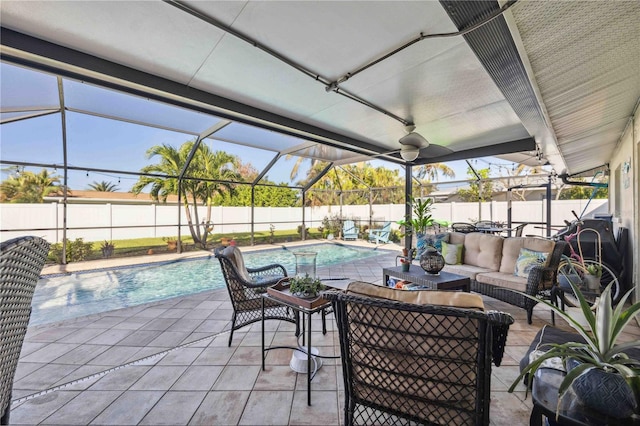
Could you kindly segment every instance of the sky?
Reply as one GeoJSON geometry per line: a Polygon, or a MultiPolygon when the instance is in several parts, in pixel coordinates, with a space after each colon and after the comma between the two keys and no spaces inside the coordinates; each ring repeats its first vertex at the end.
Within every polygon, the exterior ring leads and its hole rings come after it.
{"type": "MultiPolygon", "coordinates": [[[[155,145],[168,144],[178,148],[184,142],[195,139],[194,133],[200,133],[219,123],[219,118],[65,79],[63,84],[65,105],[68,109],[66,117],[68,164],[72,166],[137,172],[143,167],[155,161],[146,157],[147,150],[155,145]],[[161,127],[150,127],[116,119],[104,118],[104,116],[151,123],[161,127]],[[84,114],[76,110],[89,110],[102,116],[84,114]]],[[[6,123],[0,126],[0,161],[7,160],[60,165],[57,174],[62,175],[63,156],[61,115],[57,113],[44,116],[6,123]]],[[[57,80],[54,76],[2,63],[0,67],[2,108],[25,108],[45,111],[59,107],[57,80]]],[[[214,150],[222,150],[239,157],[243,163],[251,163],[258,171],[263,170],[275,156],[277,150],[296,146],[304,141],[290,136],[265,131],[238,123],[232,123],[215,134],[223,140],[239,140],[264,144],[275,151],[259,149],[211,139],[204,140],[214,150]]],[[[130,190],[138,178],[124,173],[107,173],[83,170],[69,172],[69,188],[79,190],[88,189],[88,184],[104,181],[115,184],[121,192],[130,190]]],[[[282,158],[267,174],[270,181],[292,183],[290,172],[296,159],[282,158]]],[[[448,163],[456,173],[455,181],[466,179],[467,164],[463,161],[448,163]]],[[[484,168],[490,163],[508,164],[495,159],[477,159],[473,167],[484,168]]],[[[399,165],[374,159],[371,165],[399,169],[399,165]]],[[[2,113],[4,119],[21,113],[2,113]]],[[[297,176],[306,175],[305,164],[297,176]]],[[[37,173],[41,169],[29,169],[37,173]]],[[[4,170],[3,179],[8,174],[4,170]]]]}

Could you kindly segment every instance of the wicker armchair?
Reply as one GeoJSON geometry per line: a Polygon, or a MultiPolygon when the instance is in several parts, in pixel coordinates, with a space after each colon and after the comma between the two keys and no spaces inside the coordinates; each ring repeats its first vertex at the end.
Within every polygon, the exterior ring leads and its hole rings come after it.
{"type": "Polygon", "coordinates": [[[0,424],[9,424],[9,419],[13,381],[21,350],[31,313],[31,303],[35,288],[49,251],[49,244],[44,240],[38,237],[26,236],[0,243],[0,416],[0,424]]]}
{"type": "MultiPolygon", "coordinates": [[[[241,252],[237,247],[229,246],[230,247],[217,249],[214,254],[219,260],[233,308],[231,331],[229,339],[229,347],[232,342],[234,331],[247,325],[262,320],[262,310],[261,306],[262,300],[261,295],[266,292],[267,287],[272,286],[288,274],[286,270],[281,264],[273,264],[258,268],[246,268],[241,252]]],[[[296,335],[299,335],[299,317],[293,311],[282,305],[266,300],[265,305],[265,319],[274,319],[287,321],[296,324],[296,335]]]]}
{"type": "Polygon", "coordinates": [[[415,304],[349,293],[327,292],[324,297],[332,301],[339,331],[345,392],[345,424],[378,424],[489,425],[491,362],[500,365],[509,325],[514,321],[509,314],[429,304],[415,304]]]}

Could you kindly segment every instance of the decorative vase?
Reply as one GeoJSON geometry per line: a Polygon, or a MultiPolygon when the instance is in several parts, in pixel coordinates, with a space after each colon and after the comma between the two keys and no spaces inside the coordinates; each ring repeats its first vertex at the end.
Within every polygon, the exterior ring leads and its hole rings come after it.
{"type": "Polygon", "coordinates": [[[415,233],[416,239],[416,247],[418,256],[419,256],[424,252],[427,247],[426,241],[424,237],[426,235],[423,233],[417,232],[415,233]]]}
{"type": "Polygon", "coordinates": [[[607,372],[598,368],[594,368],[577,377],[573,382],[572,385],[576,395],[584,405],[593,409],[609,417],[616,418],[627,418],[633,414],[637,404],[632,390],[624,379],[620,374],[607,372]]]}
{"type": "Polygon", "coordinates": [[[437,275],[444,268],[445,264],[444,257],[433,247],[427,246],[423,252],[420,256],[420,265],[427,273],[437,275]]]}

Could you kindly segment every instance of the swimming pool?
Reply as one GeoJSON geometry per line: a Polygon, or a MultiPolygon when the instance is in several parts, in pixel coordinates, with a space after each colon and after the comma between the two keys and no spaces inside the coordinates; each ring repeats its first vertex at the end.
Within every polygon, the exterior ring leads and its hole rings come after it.
{"type": "MultiPolygon", "coordinates": [[[[146,264],[137,266],[44,277],[38,282],[32,303],[32,312],[30,325],[39,325],[166,299],[224,287],[224,281],[218,260],[214,256],[210,255],[205,257],[161,263],[146,264]]],[[[242,253],[248,268],[275,263],[283,264],[290,275],[295,272],[295,259],[294,252],[305,251],[317,252],[317,267],[343,263],[382,254],[375,249],[323,243],[319,244],[242,253]]]]}

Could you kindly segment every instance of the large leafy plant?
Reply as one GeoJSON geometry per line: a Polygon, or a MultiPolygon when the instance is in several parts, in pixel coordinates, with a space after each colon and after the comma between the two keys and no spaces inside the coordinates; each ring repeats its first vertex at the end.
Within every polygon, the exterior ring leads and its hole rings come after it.
{"type": "MultiPolygon", "coordinates": [[[[633,348],[640,348],[640,340],[635,340],[624,343],[617,342],[622,331],[640,312],[640,301],[624,310],[624,305],[627,299],[632,293],[633,289],[629,290],[614,309],[612,305],[611,292],[611,284],[607,286],[596,303],[595,313],[580,291],[579,287],[569,282],[579,301],[581,310],[588,324],[585,328],[573,318],[560,308],[546,301],[542,301],[532,296],[519,292],[521,294],[544,304],[568,322],[584,339],[586,343],[570,342],[559,344],[549,344],[550,349],[526,367],[510,387],[508,392],[512,392],[523,377],[528,374],[532,377],[536,370],[542,366],[544,362],[552,358],[559,357],[567,370],[567,359],[574,359],[579,362],[577,366],[569,370],[559,387],[559,400],[563,397],[577,378],[595,368],[621,375],[634,393],[640,406],[640,361],[629,358],[623,351],[633,348]]],[[[529,388],[533,380],[528,380],[529,388]]]]}
{"type": "Polygon", "coordinates": [[[424,234],[427,228],[433,225],[431,210],[433,207],[433,198],[425,198],[423,199],[411,197],[409,203],[411,204],[413,213],[411,218],[407,220],[406,218],[395,223],[405,228],[405,233],[408,234],[412,232],[418,234],[424,234]]]}

